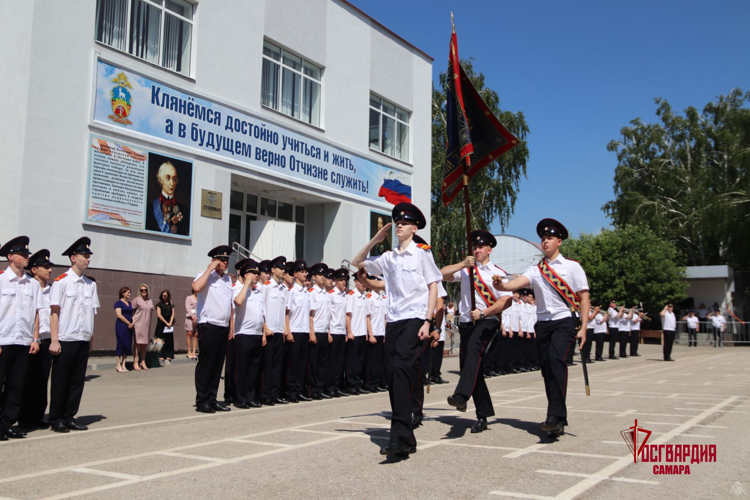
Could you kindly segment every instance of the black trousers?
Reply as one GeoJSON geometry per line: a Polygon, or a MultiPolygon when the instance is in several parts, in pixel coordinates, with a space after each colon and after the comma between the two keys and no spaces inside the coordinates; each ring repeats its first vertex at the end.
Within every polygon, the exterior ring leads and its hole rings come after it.
{"type": "Polygon", "coordinates": [[[498,360],[497,369],[501,371],[506,371],[506,372],[510,370],[509,357],[510,344],[510,340],[506,332],[506,336],[503,336],[503,332],[499,332],[496,338],[496,342],[498,343],[497,347],[495,350],[498,360]]]}
{"type": "Polygon", "coordinates": [[[689,328],[688,330],[689,346],[693,346],[693,345],[697,346],[697,331],[698,330],[689,328]]]}
{"type": "Polygon", "coordinates": [[[594,333],[593,336],[596,343],[595,356],[598,359],[602,358],[604,345],[604,332],[600,333],[594,333]]]}
{"type": "Polygon", "coordinates": [[[539,364],[536,355],[536,339],[533,332],[528,332],[528,336],[525,340],[526,348],[526,355],[528,362],[529,366],[533,366],[539,364]]]}
{"type": "Polygon", "coordinates": [[[224,368],[224,397],[225,401],[232,402],[237,398],[237,387],[236,383],[237,377],[237,363],[238,351],[236,337],[227,342],[226,362],[224,368]]]}
{"type": "Polygon", "coordinates": [[[371,391],[375,390],[385,382],[381,379],[383,372],[384,336],[375,336],[376,343],[367,342],[367,367],[366,388],[371,391]]]}
{"type": "Polygon", "coordinates": [[[53,357],[51,376],[51,391],[49,418],[49,423],[53,424],[61,421],[66,422],[72,420],[78,411],[85,383],[85,376],[89,351],[89,341],[60,341],[61,353],[53,357]]]}
{"type": "Polygon", "coordinates": [[[630,338],[630,331],[624,330],[619,330],[619,339],[620,343],[619,356],[622,357],[627,357],[627,346],[630,341],[629,336],[630,338]]]}
{"type": "Polygon", "coordinates": [[[535,328],[537,335],[537,345],[548,403],[547,415],[567,419],[566,395],[568,370],[565,361],[568,352],[574,348],[576,332],[572,317],[559,320],[537,322],[535,328]]]}
{"type": "Polygon", "coordinates": [[[412,410],[413,398],[412,393],[418,384],[418,368],[416,364],[421,344],[418,335],[420,328],[425,324],[424,320],[415,318],[386,323],[385,349],[386,379],[389,389],[389,396],[392,412],[390,434],[390,442],[394,444],[404,442],[413,446],[417,444],[412,425],[412,410]]]}
{"type": "Polygon", "coordinates": [[[429,366],[430,346],[430,339],[421,341],[418,347],[418,355],[415,364],[417,375],[417,383],[412,392],[412,416],[423,416],[423,409],[425,393],[424,387],[428,373],[429,366]]]}
{"type": "Polygon", "coordinates": [[[316,332],[316,344],[309,344],[309,361],[310,383],[311,390],[313,395],[322,394],[326,389],[326,383],[329,365],[331,345],[328,340],[328,333],[322,332],[316,332]]]}
{"type": "Polygon", "coordinates": [[[671,331],[663,330],[664,335],[663,356],[665,361],[670,359],[673,345],[675,337],[675,331],[671,331]]]}
{"type": "Polygon", "coordinates": [[[640,340],[640,330],[631,330],[630,339],[630,355],[633,356],[637,355],[638,347],[640,340]]]}
{"type": "Polygon", "coordinates": [[[329,394],[332,394],[341,389],[342,381],[346,358],[346,334],[332,334],[331,336],[333,341],[330,345],[329,352],[329,368],[326,380],[326,387],[329,394]]]}
{"type": "Polygon", "coordinates": [[[30,347],[23,345],[1,345],[2,351],[0,355],[0,386],[1,392],[0,401],[3,401],[2,413],[0,415],[0,431],[9,429],[17,420],[21,407],[30,347]]]}
{"type": "Polygon", "coordinates": [[[246,335],[242,334],[235,336],[234,342],[236,345],[236,363],[237,367],[236,376],[236,393],[235,402],[246,404],[260,399],[260,389],[262,357],[263,356],[262,335],[246,335]]]}
{"type": "Polygon", "coordinates": [[[576,345],[575,341],[572,347],[572,348],[567,351],[567,354],[565,360],[566,364],[572,364],[573,362],[574,353],[576,345]]]}
{"type": "Polygon", "coordinates": [[[299,332],[291,332],[294,340],[289,347],[288,374],[287,397],[298,397],[303,394],[304,386],[307,370],[308,355],[310,343],[310,337],[309,333],[299,332]]]}
{"type": "Polygon", "coordinates": [[[592,347],[592,343],[594,342],[594,332],[593,328],[591,329],[587,329],[586,338],[586,342],[580,350],[582,360],[590,361],[590,355],[592,347]]]}
{"type": "Polygon", "coordinates": [[[26,378],[22,400],[21,409],[17,419],[21,423],[37,423],[42,421],[46,411],[48,403],[48,385],[50,373],[52,365],[52,356],[49,351],[49,347],[51,343],[51,339],[42,339],[39,345],[39,351],[34,355],[29,356],[26,373],[26,378]]]}
{"type": "MultiPolygon", "coordinates": [[[[432,370],[430,376],[435,379],[441,375],[441,370],[444,354],[444,349],[445,341],[439,341],[438,346],[432,349],[432,370]]],[[[497,349],[493,352],[497,353],[497,349]]],[[[499,339],[496,338],[496,343],[499,339]]]]}
{"type": "Polygon", "coordinates": [[[364,366],[366,350],[366,336],[355,336],[354,339],[347,342],[346,380],[348,388],[358,389],[362,388],[363,382],[362,377],[364,366]]]}
{"type": "Polygon", "coordinates": [[[615,349],[618,339],[619,333],[619,329],[615,328],[609,327],[609,336],[610,334],[609,343],[609,357],[614,359],[615,355],[615,349]]]}
{"type": "Polygon", "coordinates": [[[283,333],[274,331],[273,335],[267,337],[267,344],[264,349],[263,360],[263,366],[262,399],[279,399],[283,370],[284,344],[283,333]]]}
{"type": "Polygon", "coordinates": [[[722,333],[721,328],[714,327],[712,326],[713,335],[714,343],[714,347],[718,347],[721,346],[722,342],[722,333]]]}
{"type": "Polygon", "coordinates": [[[467,399],[473,398],[476,409],[477,418],[487,418],[495,415],[490,394],[483,376],[480,372],[483,357],[488,344],[498,331],[499,326],[497,321],[487,318],[473,323],[459,323],[461,342],[459,359],[460,365],[460,377],[455,392],[467,399]]]}
{"type": "Polygon", "coordinates": [[[164,343],[162,349],[160,353],[160,357],[164,359],[174,359],[175,355],[174,346],[174,333],[166,333],[162,332],[158,337],[162,339],[164,343]]]}
{"type": "Polygon", "coordinates": [[[217,400],[217,395],[222,371],[227,351],[229,328],[202,322],[199,326],[199,357],[195,371],[196,403],[198,407],[215,404],[217,400]]]}

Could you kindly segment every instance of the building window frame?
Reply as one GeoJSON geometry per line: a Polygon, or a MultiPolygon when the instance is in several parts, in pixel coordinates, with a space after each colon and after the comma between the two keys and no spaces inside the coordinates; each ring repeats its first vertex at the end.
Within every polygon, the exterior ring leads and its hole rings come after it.
{"type": "Polygon", "coordinates": [[[323,128],[323,88],[324,68],[297,53],[293,52],[274,42],[264,39],[263,43],[261,81],[261,106],[280,113],[301,122],[317,128],[323,128]],[[291,100],[284,97],[291,91],[291,100]],[[292,78],[292,83],[287,86],[288,78],[292,78]]]}
{"type": "Polygon", "coordinates": [[[242,202],[242,208],[232,208],[230,205],[230,214],[241,217],[240,234],[240,244],[247,249],[250,237],[248,219],[252,221],[265,220],[278,220],[284,222],[292,222],[296,224],[295,233],[295,252],[299,254],[296,258],[303,258],[305,247],[305,222],[307,209],[307,205],[299,203],[296,200],[292,202],[278,199],[255,191],[251,191],[232,189],[230,193],[230,200],[232,193],[242,193],[243,197],[242,202]],[[279,203],[287,204],[292,206],[292,221],[282,219],[278,217],[278,211],[279,203]],[[275,212],[273,215],[265,215],[261,214],[261,207],[264,200],[274,202],[275,212]],[[298,230],[299,232],[301,226],[301,241],[297,241],[298,230]],[[254,207],[251,201],[254,197],[254,207]]]}
{"type": "MultiPolygon", "coordinates": [[[[193,0],[97,0],[96,4],[95,27],[95,41],[115,50],[129,55],[145,62],[182,76],[192,78],[194,71],[194,59],[196,39],[197,3],[193,0]],[[158,44],[155,58],[138,54],[139,48],[133,46],[136,44],[133,28],[134,5],[144,8],[148,15],[158,13],[158,44]],[[189,27],[187,46],[183,51],[189,51],[186,60],[175,61],[174,68],[166,62],[165,37],[165,25],[172,23],[172,29],[182,30],[185,26],[189,27]],[[110,19],[112,31],[125,30],[119,40],[106,31],[107,26],[100,32],[100,25],[105,22],[102,18],[108,14],[115,17],[110,19]],[[191,9],[189,17],[174,10],[180,3],[191,9]],[[112,12],[104,12],[106,2],[112,12]],[[116,4],[124,4],[124,11],[116,13],[113,11],[123,9],[123,5],[116,4]],[[186,64],[188,68],[181,68],[186,64]],[[178,5],[169,6],[170,3],[178,5]],[[123,23],[122,14],[125,18],[123,23]]],[[[185,39],[177,40],[177,44],[183,44],[185,39]]],[[[150,50],[145,48],[146,53],[150,50]]],[[[181,54],[178,49],[177,55],[181,54]]]]}
{"type": "Polygon", "coordinates": [[[372,150],[406,163],[411,164],[411,137],[410,128],[411,112],[372,92],[369,97],[368,132],[368,146],[372,150]],[[393,144],[387,144],[388,138],[383,138],[390,129],[392,123],[393,144]],[[377,137],[373,141],[373,125],[377,125],[377,137]]]}

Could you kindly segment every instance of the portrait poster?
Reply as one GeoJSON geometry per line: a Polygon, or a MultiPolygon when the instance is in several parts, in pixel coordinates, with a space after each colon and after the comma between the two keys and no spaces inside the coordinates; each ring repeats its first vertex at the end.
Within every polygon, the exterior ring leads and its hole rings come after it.
{"type": "Polygon", "coordinates": [[[91,135],[90,148],[89,182],[86,218],[87,223],[141,232],[158,233],[167,236],[187,239],[191,237],[191,208],[193,185],[193,162],[91,135]]]}
{"type": "MultiPolygon", "coordinates": [[[[392,216],[379,212],[371,211],[370,218],[370,238],[371,240],[377,233],[381,229],[386,225],[392,222],[392,216]]],[[[392,249],[393,236],[394,232],[393,227],[384,240],[373,247],[370,253],[370,256],[378,256],[388,250],[392,249]]]]}

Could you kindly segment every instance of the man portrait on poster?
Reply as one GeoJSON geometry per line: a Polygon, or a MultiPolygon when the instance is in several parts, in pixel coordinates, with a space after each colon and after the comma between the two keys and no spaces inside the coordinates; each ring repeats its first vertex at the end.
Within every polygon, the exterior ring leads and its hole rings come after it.
{"type": "Polygon", "coordinates": [[[190,224],[190,205],[179,201],[185,197],[189,200],[189,194],[184,197],[180,195],[185,192],[190,193],[191,175],[190,163],[151,153],[149,157],[149,199],[147,206],[146,229],[163,233],[189,236],[190,224]]]}
{"type": "MultiPolygon", "coordinates": [[[[371,212],[371,229],[370,234],[371,238],[381,230],[386,224],[391,223],[391,216],[375,212],[371,212]]],[[[371,251],[371,256],[378,256],[382,254],[386,251],[392,249],[390,234],[385,239],[374,247],[371,251]]]]}

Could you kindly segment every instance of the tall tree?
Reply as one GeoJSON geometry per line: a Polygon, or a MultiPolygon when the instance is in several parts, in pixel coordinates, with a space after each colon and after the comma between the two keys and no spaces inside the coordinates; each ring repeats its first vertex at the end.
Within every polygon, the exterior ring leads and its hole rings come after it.
{"type": "Polygon", "coordinates": [[[630,306],[637,305],[641,302],[647,311],[658,312],[668,300],[677,303],[685,299],[688,285],[685,279],[685,269],[677,263],[677,250],[674,244],[658,236],[654,231],[644,226],[627,225],[613,230],[604,230],[597,234],[583,234],[578,238],[569,239],[564,242],[561,251],[564,256],[578,260],[587,274],[592,300],[604,303],[612,299],[630,306]]]}
{"type": "MultiPolygon", "coordinates": [[[[480,171],[470,182],[470,212],[473,229],[488,228],[495,219],[504,228],[513,212],[521,176],[525,176],[529,153],[525,139],[529,130],[522,112],[504,111],[500,109],[498,93],[485,85],[485,76],[481,73],[475,73],[471,61],[462,60],[461,65],[489,108],[508,130],[522,141],[519,145],[480,171]]],[[[463,195],[446,206],[441,202],[440,189],[443,180],[446,146],[446,73],[442,73],[439,78],[440,88],[433,88],[432,135],[432,192],[431,238],[437,263],[442,266],[463,260],[467,254],[467,247],[463,195]]]]}
{"type": "Polygon", "coordinates": [[[747,107],[750,95],[734,88],[728,95],[706,105],[702,113],[691,107],[686,108],[684,116],[675,114],[666,100],[656,99],[657,115],[662,123],[648,124],[637,118],[621,130],[622,137],[609,143],[608,150],[617,153],[618,163],[615,173],[615,199],[603,207],[617,227],[629,224],[645,224],[656,233],[677,245],[681,261],[690,265],[728,264],[734,267],[745,268],[750,264],[750,253],[746,251],[750,238],[747,230],[750,210],[750,111],[747,107]]]}

